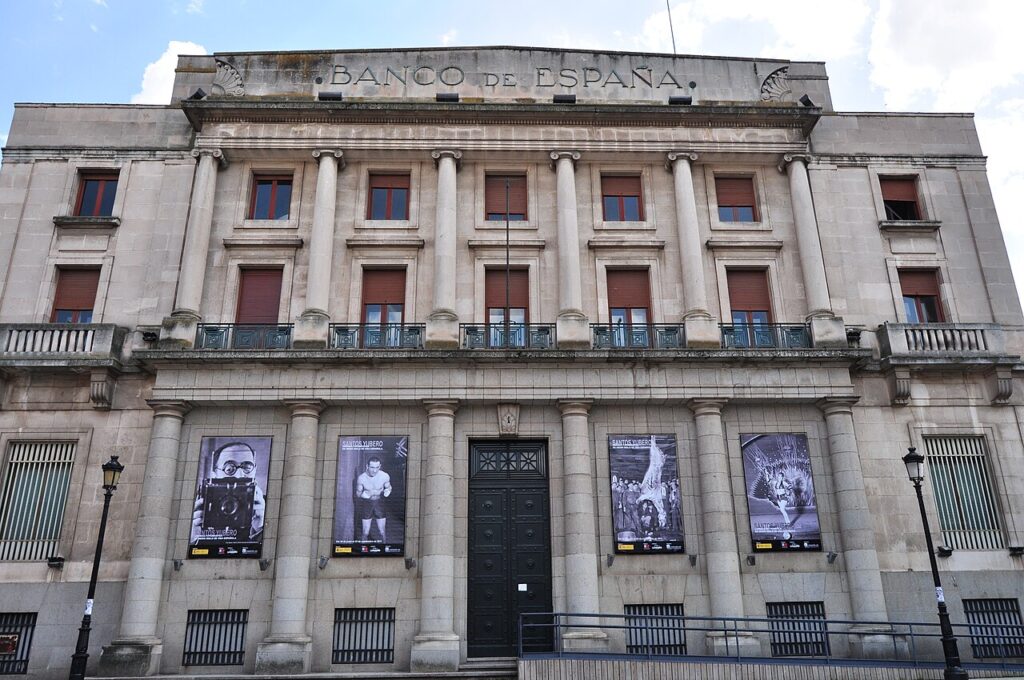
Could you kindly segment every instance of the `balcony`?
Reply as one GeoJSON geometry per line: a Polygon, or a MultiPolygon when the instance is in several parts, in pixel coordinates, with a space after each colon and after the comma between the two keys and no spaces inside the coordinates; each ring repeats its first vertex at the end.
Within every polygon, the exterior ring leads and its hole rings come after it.
{"type": "Polygon", "coordinates": [[[526,324],[511,323],[507,324],[460,324],[460,347],[464,349],[507,349],[550,350],[556,348],[555,329],[554,324],[526,324]]]}
{"type": "Polygon", "coordinates": [[[41,324],[0,324],[0,365],[15,368],[101,367],[120,368],[122,349],[127,330],[112,324],[45,323],[41,324]]]}
{"type": "Polygon", "coordinates": [[[1005,355],[1005,342],[1003,328],[997,324],[980,323],[972,324],[950,323],[910,324],[896,323],[885,323],[877,330],[881,357],[902,356],[929,358],[961,357],[965,359],[1005,355]]]}
{"type": "Polygon", "coordinates": [[[198,324],[195,346],[196,350],[269,350],[290,349],[292,340],[293,324],[198,324]]]}
{"type": "Polygon", "coordinates": [[[812,341],[808,326],[800,324],[720,324],[722,335],[722,346],[726,349],[808,349],[812,347],[812,341]]]}
{"type": "Polygon", "coordinates": [[[329,332],[329,347],[333,349],[357,350],[400,349],[422,349],[425,332],[425,324],[331,324],[329,332]]]}
{"type": "Polygon", "coordinates": [[[685,335],[683,327],[678,324],[591,324],[593,349],[680,349],[685,347],[685,335]]]}

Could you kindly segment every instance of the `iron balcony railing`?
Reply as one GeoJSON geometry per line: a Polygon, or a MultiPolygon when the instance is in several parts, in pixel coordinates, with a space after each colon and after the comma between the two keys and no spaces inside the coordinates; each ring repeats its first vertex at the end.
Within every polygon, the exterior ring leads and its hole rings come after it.
{"type": "Polygon", "coordinates": [[[730,349],[798,349],[811,348],[812,344],[808,326],[797,324],[758,324],[720,324],[723,348],[730,349]]]}
{"type": "Polygon", "coordinates": [[[556,348],[555,326],[551,324],[529,324],[510,323],[506,324],[460,324],[460,346],[464,349],[519,349],[544,350],[556,348]]]}
{"type": "Polygon", "coordinates": [[[677,349],[685,347],[685,337],[684,328],[678,324],[591,324],[593,349],[677,349]]]}
{"type": "Polygon", "coordinates": [[[425,324],[331,324],[329,333],[331,349],[422,349],[425,335],[425,324]]]}
{"type": "Polygon", "coordinates": [[[291,348],[293,324],[199,324],[195,349],[214,350],[268,350],[287,349],[291,348]]]}

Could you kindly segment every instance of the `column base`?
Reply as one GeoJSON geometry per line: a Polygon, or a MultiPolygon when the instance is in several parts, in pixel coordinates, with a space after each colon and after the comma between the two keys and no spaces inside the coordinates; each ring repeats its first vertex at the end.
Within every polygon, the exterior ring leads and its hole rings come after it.
{"type": "Polygon", "coordinates": [[[459,324],[457,315],[451,310],[439,309],[432,312],[427,318],[424,345],[426,349],[459,349],[459,324]]]}
{"type": "Polygon", "coordinates": [[[683,320],[685,331],[686,348],[706,348],[711,349],[720,348],[722,344],[722,334],[716,319],[709,314],[703,313],[696,313],[685,316],[683,320]]]}
{"type": "Polygon", "coordinates": [[[708,632],[705,639],[708,654],[717,657],[756,657],[761,655],[761,647],[760,642],[752,633],[731,633],[708,632]]]}
{"type": "Polygon", "coordinates": [[[328,346],[329,336],[329,316],[321,310],[307,310],[298,317],[294,326],[294,332],[292,345],[294,349],[324,349],[328,346]]]}
{"type": "Polygon", "coordinates": [[[255,661],[255,673],[261,675],[285,675],[309,673],[312,648],[311,638],[306,635],[296,637],[271,637],[258,644],[255,661]]]}
{"type": "Polygon", "coordinates": [[[156,675],[159,671],[162,654],[162,641],[157,638],[141,638],[115,640],[109,645],[102,648],[98,664],[97,675],[101,677],[140,677],[156,675]]]}
{"type": "Polygon", "coordinates": [[[848,348],[848,343],[844,323],[842,317],[834,317],[818,316],[809,319],[812,346],[816,348],[825,347],[848,348]]]}
{"type": "Polygon", "coordinates": [[[608,635],[600,630],[588,630],[574,631],[570,630],[562,635],[562,647],[565,652],[586,652],[595,653],[606,652],[609,647],[608,635]]]}
{"type": "Polygon", "coordinates": [[[849,643],[851,657],[855,658],[876,659],[904,659],[909,657],[909,646],[906,636],[893,634],[890,627],[865,625],[855,625],[850,627],[849,643]]]}
{"type": "Polygon", "coordinates": [[[410,669],[414,672],[452,672],[458,670],[460,662],[460,640],[457,634],[451,633],[441,633],[439,634],[427,634],[417,635],[413,641],[410,659],[410,669]]]}
{"type": "Polygon", "coordinates": [[[591,337],[589,321],[585,314],[577,310],[564,310],[558,314],[556,321],[556,331],[557,345],[559,349],[591,349],[591,337]]]}
{"type": "Polygon", "coordinates": [[[202,317],[193,312],[177,310],[162,320],[160,337],[158,345],[160,349],[190,349],[195,345],[198,324],[202,317]]]}

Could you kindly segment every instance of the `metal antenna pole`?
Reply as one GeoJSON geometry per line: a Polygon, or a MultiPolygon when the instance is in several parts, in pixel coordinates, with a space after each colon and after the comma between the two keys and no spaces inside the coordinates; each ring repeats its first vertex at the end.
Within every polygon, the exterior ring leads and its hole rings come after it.
{"type": "Polygon", "coordinates": [[[673,54],[677,54],[674,33],[671,8],[669,4],[670,0],[666,0],[666,7],[668,14],[671,38],[672,40],[673,54]]]}
{"type": "Polygon", "coordinates": [[[508,176],[505,177],[505,257],[505,309],[504,313],[505,339],[506,346],[510,346],[510,234],[510,184],[511,178],[508,176]]]}

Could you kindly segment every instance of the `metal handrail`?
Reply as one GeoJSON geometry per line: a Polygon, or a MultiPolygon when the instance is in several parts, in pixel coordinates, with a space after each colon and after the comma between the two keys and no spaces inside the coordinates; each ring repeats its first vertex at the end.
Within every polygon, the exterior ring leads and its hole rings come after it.
{"type": "Polygon", "coordinates": [[[556,338],[556,328],[554,324],[493,323],[495,324],[460,324],[460,346],[464,349],[519,349],[542,350],[555,349],[557,345],[556,338]]]}
{"type": "Polygon", "coordinates": [[[685,332],[682,324],[639,324],[593,323],[591,327],[593,349],[679,349],[685,347],[685,332]]]}
{"type": "Polygon", "coordinates": [[[363,349],[367,350],[384,349],[422,349],[424,345],[425,324],[387,324],[329,324],[329,347],[333,349],[363,349]]]}
{"type": "Polygon", "coordinates": [[[293,324],[220,324],[205,323],[198,324],[195,349],[210,350],[267,350],[290,349],[293,332],[293,324]]]}
{"type": "Polygon", "coordinates": [[[804,324],[766,324],[760,323],[738,324],[723,324],[719,324],[722,334],[722,347],[728,349],[804,349],[813,347],[809,327],[804,324]]]}

